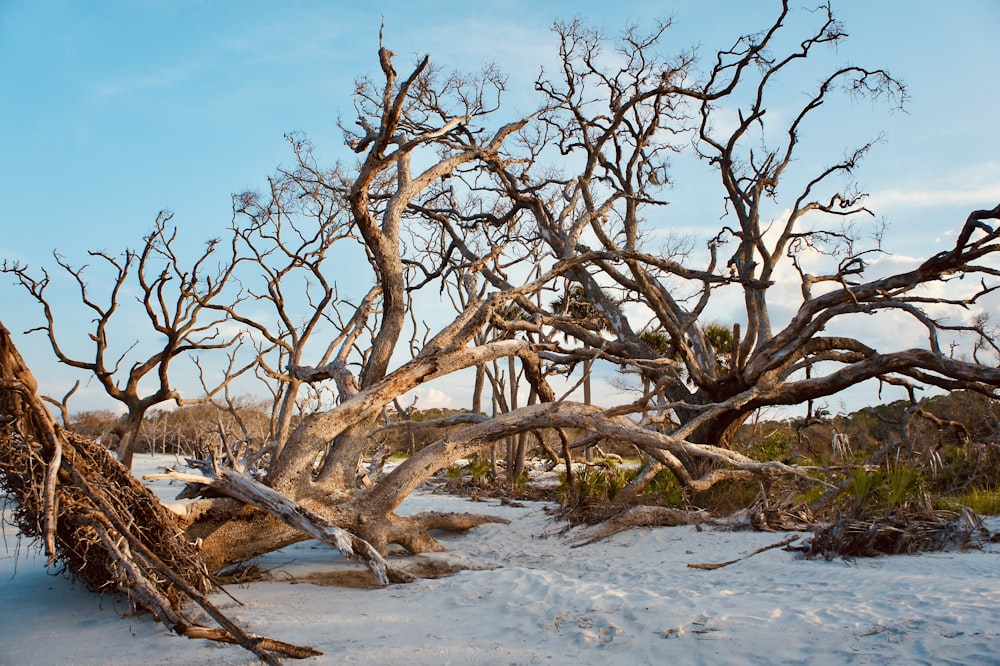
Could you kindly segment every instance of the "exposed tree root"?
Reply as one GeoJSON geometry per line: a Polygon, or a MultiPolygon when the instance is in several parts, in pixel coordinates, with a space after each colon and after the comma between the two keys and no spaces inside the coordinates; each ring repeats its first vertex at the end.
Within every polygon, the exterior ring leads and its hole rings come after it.
{"type": "Polygon", "coordinates": [[[865,519],[845,518],[816,529],[812,538],[805,541],[802,547],[794,548],[809,557],[865,557],[894,554],[912,554],[922,552],[949,550],[962,550],[979,545],[977,539],[990,537],[989,532],[983,528],[981,519],[969,509],[964,509],[962,515],[957,520],[949,520],[933,514],[896,512],[890,515],[865,519]]]}
{"type": "Polygon", "coordinates": [[[153,494],[127,471],[103,446],[67,432],[55,424],[36,393],[37,384],[11,340],[8,330],[0,323],[0,487],[13,501],[11,522],[20,536],[42,540],[49,562],[97,592],[126,595],[135,610],[147,610],[176,633],[239,644],[267,663],[278,664],[275,654],[293,657],[316,656],[314,650],[250,635],[229,620],[205,597],[215,586],[197,550],[185,540],[174,519],[153,494]],[[221,628],[208,630],[185,613],[184,602],[194,600],[221,628]]]}

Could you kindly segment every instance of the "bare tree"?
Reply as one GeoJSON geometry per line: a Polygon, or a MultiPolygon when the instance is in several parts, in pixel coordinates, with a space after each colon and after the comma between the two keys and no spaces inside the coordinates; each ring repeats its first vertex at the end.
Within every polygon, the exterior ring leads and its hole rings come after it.
{"type": "Polygon", "coordinates": [[[269,180],[269,191],[264,194],[246,192],[233,197],[234,219],[232,224],[235,285],[239,290],[229,298],[205,299],[204,305],[242,326],[255,341],[255,363],[259,378],[270,383],[274,402],[270,451],[274,460],[280,458],[299,410],[302,385],[335,379],[341,401],[357,392],[356,379],[346,364],[353,353],[360,352],[362,364],[365,356],[356,343],[366,335],[379,287],[371,287],[354,306],[340,297],[329,265],[330,256],[339,242],[363,248],[347,213],[337,170],[323,174],[315,162],[310,144],[299,136],[288,136],[295,155],[295,168],[281,171],[269,180]],[[353,309],[346,321],[340,313],[353,309]],[[307,364],[310,353],[315,354],[311,364],[307,364]]]}
{"type": "MultiPolygon", "coordinates": [[[[819,107],[839,91],[903,103],[906,89],[885,71],[849,65],[825,77],[783,128],[765,124],[766,112],[779,81],[817,49],[842,41],[846,35],[825,6],[817,30],[782,54],[780,41],[789,7],[785,2],[771,28],[742,38],[718,54],[702,80],[696,79],[690,54],[660,59],[656,50],[669,24],[661,24],[647,35],[631,29],[605,59],[601,36],[578,23],[557,26],[563,69],[535,84],[548,101],[533,152],[517,160],[487,163],[510,205],[531,216],[553,262],[582,259],[566,274],[586,296],[596,315],[608,322],[609,334],[579,318],[551,317],[526,305],[542,324],[574,336],[605,360],[634,369],[671,400],[664,407],[679,425],[670,435],[697,445],[725,445],[751,412],[766,406],[795,404],[833,394],[868,378],[895,383],[918,382],[946,388],[970,387],[993,394],[998,376],[995,368],[943,354],[939,335],[963,331],[996,350],[987,330],[977,323],[946,325],[927,308],[968,308],[996,289],[986,283],[955,299],[931,297],[920,287],[964,276],[995,277],[996,270],[979,261],[997,251],[996,233],[986,225],[980,239],[968,244],[981,220],[1000,216],[1000,209],[972,213],[952,251],[939,254],[912,271],[868,280],[869,257],[880,245],[864,247],[852,218],[868,213],[860,193],[833,188],[834,180],[852,174],[873,142],[866,143],[816,174],[788,176],[806,127],[819,107]],[[643,244],[649,217],[666,202],[669,158],[690,142],[695,155],[718,173],[728,217],[734,219],[710,235],[703,257],[663,255],[643,244]],[[856,338],[822,335],[823,328],[853,314],[903,313],[928,330],[928,349],[878,351],[856,338]],[[721,364],[704,325],[716,295],[741,291],[745,307],[742,338],[734,341],[730,359],[721,364]],[[798,311],[781,330],[774,330],[768,298],[783,268],[798,272],[803,292],[798,311]],[[624,309],[608,295],[613,290],[640,307],[670,341],[665,354],[651,346],[624,309]],[[545,146],[557,148],[560,160],[583,168],[555,176],[543,161],[545,146]],[[832,264],[823,274],[806,272],[806,256],[832,264]],[[728,261],[720,255],[727,245],[736,247],[728,261]]],[[[645,448],[656,465],[667,465],[686,483],[697,483],[691,463],[657,446],[645,448]]],[[[704,482],[731,474],[713,467],[704,482]]]]}
{"type": "MultiPolygon", "coordinates": [[[[658,25],[648,36],[631,29],[605,64],[602,38],[577,23],[557,26],[563,69],[535,84],[545,103],[540,113],[489,132],[485,90],[503,88],[499,79],[437,79],[425,58],[405,80],[399,82],[388,50],[379,51],[384,84],[359,86],[359,131],[348,132],[349,144],[364,156],[353,179],[312,171],[311,181],[346,202],[347,221],[363,243],[378,287],[368,355],[355,358],[358,390],[331,410],[303,421],[271,464],[266,483],[382,549],[394,542],[412,551],[437,548],[427,529],[456,523],[442,517],[399,517],[393,510],[428,474],[500,440],[543,427],[579,428],[590,434],[587,444],[607,437],[630,441],[651,456],[644,480],[664,466],[693,491],[706,489],[721,479],[802,472],[772,461],[757,462],[727,447],[731,433],[756,409],[828,396],[865,378],[923,382],[947,388],[974,387],[990,393],[1000,382],[997,369],[944,355],[936,338],[945,328],[921,310],[925,305],[966,307],[994,289],[987,286],[957,301],[919,294],[918,287],[959,274],[996,274],[976,261],[997,251],[992,230],[971,244],[971,226],[955,248],[906,273],[864,281],[868,252],[852,227],[838,222],[866,212],[858,196],[837,190],[820,197],[837,175],[852,173],[869,143],[817,174],[804,176],[786,205],[778,193],[810,115],[838,89],[901,101],[906,91],[887,72],[851,66],[825,77],[783,129],[764,128],[765,110],[779,75],[805,61],[810,52],[845,37],[827,8],[815,31],[782,55],[778,43],[788,9],[784,3],[772,26],[721,51],[700,78],[691,54],[662,59],[656,52],[669,24],[658,25]],[[357,467],[382,408],[409,390],[452,372],[518,357],[539,401],[484,418],[426,447],[369,488],[358,488],[357,467]],[[670,156],[685,148],[718,172],[731,224],[716,225],[702,254],[660,254],[644,245],[644,224],[666,200],[670,156]],[[546,379],[551,368],[592,359],[634,369],[651,387],[638,401],[608,409],[560,399],[546,379]],[[836,317],[893,310],[904,312],[928,328],[930,348],[878,352],[857,339],[825,336],[820,331],[836,317]],[[466,297],[457,319],[422,340],[411,337],[412,359],[391,370],[417,291],[430,286],[466,297]],[[783,265],[800,274],[803,296],[798,313],[778,332],[773,331],[767,296],[783,265]],[[741,291],[747,312],[724,351],[710,316],[713,297],[727,291],[741,291]],[[587,304],[587,313],[548,312],[540,295],[567,280],[587,304]],[[809,250],[834,263],[831,272],[820,276],[806,273],[802,259],[809,250]],[[717,116],[741,102],[735,125],[717,116]],[[656,329],[665,344],[651,342],[648,329],[656,329]],[[488,325],[507,334],[483,336],[488,325]],[[666,402],[650,405],[653,395],[665,396],[666,402]],[[791,211],[779,220],[779,205],[791,211]]],[[[199,538],[214,565],[243,558],[303,537],[266,511],[253,512],[255,541],[246,541],[248,512],[235,502],[241,521],[192,522],[188,533],[199,538]]],[[[974,213],[972,225],[1000,212],[974,213]]],[[[967,326],[968,331],[986,339],[983,327],[967,326]]]]}
{"type": "Polygon", "coordinates": [[[52,281],[47,269],[34,276],[27,265],[4,262],[2,272],[14,275],[20,284],[42,308],[46,323],[28,332],[43,331],[59,361],[66,365],[92,374],[107,394],[126,408],[126,415],[113,432],[118,438],[116,450],[120,461],[127,467],[131,467],[137,436],[147,410],[170,399],[181,405],[184,399],[171,383],[169,372],[171,364],[178,356],[233,346],[239,338],[223,336],[220,327],[224,319],[200,320],[205,304],[216,296],[224,286],[224,269],[213,275],[208,263],[214,256],[217,241],[211,241],[189,269],[183,268],[174,246],[178,231],[170,226],[172,214],[161,212],[140,251],[127,250],[119,257],[100,250],[88,254],[110,272],[111,286],[103,300],[88,281],[88,265],[76,267],[61,255],[55,254],[56,262],[75,282],[82,303],[93,318],[94,330],[87,335],[94,347],[91,359],[65,351],[65,333],[57,335],[58,316],[47,293],[52,281]],[[143,342],[132,327],[119,323],[126,295],[132,288],[138,292],[137,300],[156,343],[143,342]],[[136,336],[130,342],[114,344],[111,336],[121,331],[136,336]],[[153,377],[155,388],[146,391],[140,384],[149,377],[153,377]],[[122,366],[131,363],[126,372],[122,366]]]}
{"type": "Polygon", "coordinates": [[[379,49],[380,80],[359,82],[356,94],[357,125],[344,129],[358,164],[321,170],[303,144],[296,144],[296,167],[273,180],[271,196],[237,199],[237,214],[250,220],[253,238],[233,226],[247,258],[240,266],[262,266],[265,290],[247,286],[224,312],[266,341],[257,349],[269,375],[283,383],[336,381],[338,404],[300,420],[271,455],[263,482],[206,464],[202,476],[180,475],[225,495],[195,501],[179,519],[212,568],[276,549],[333,525],[349,532],[355,546],[384,552],[393,542],[413,552],[440,549],[428,530],[476,526],[484,517],[429,515],[399,516],[394,509],[430,475],[459,459],[512,437],[549,427],[586,431],[581,447],[607,438],[631,442],[651,457],[643,479],[665,466],[690,490],[704,490],[723,479],[805,473],[775,461],[756,461],[728,447],[732,433],[756,409],[826,397],[866,379],[977,390],[995,397],[1000,369],[945,352],[942,336],[970,336],[980,354],[998,347],[983,323],[948,324],[930,310],[963,310],[995,290],[997,234],[983,221],[1000,217],[1000,208],[971,214],[955,247],[899,274],[870,278],[868,257],[879,245],[864,246],[852,219],[867,212],[859,195],[832,185],[854,171],[871,142],[817,173],[790,176],[804,130],[822,104],[841,90],[901,102],[906,90],[885,71],[849,66],[822,78],[798,109],[782,127],[764,123],[776,86],[819,49],[843,41],[844,33],[825,6],[813,32],[785,47],[786,2],[769,28],[740,38],[699,69],[693,51],[666,58],[658,51],[670,24],[657,24],[648,35],[630,28],[605,56],[609,41],[577,22],[556,26],[561,66],[535,82],[543,103],[537,113],[507,122],[498,119],[505,80],[490,70],[479,76],[441,76],[424,57],[404,79],[396,74],[391,51],[379,49]],[[531,388],[536,400],[492,415],[466,414],[450,423],[461,424],[370,485],[360,483],[358,470],[384,409],[406,393],[443,377],[507,361],[531,388]],[[707,225],[704,251],[650,248],[647,230],[665,204],[671,179],[670,159],[682,152],[718,174],[727,219],[707,225]],[[615,365],[640,376],[649,390],[628,404],[597,406],[573,401],[553,389],[552,370],[591,360],[615,365]],[[928,331],[927,348],[876,350],[860,339],[822,333],[843,316],[889,313],[906,315],[928,331]],[[368,272],[360,298],[339,297],[323,260],[325,237],[358,249],[368,272]],[[768,301],[785,270],[801,283],[801,302],[779,330],[768,301]],[[724,350],[711,307],[717,295],[738,292],[745,309],[724,350]],[[317,289],[304,301],[305,317],[294,318],[283,272],[303,268],[317,289]],[[324,325],[312,366],[289,363],[305,350],[303,337],[314,321],[324,325]],[[961,296],[940,297],[925,288],[962,276],[980,286],[961,296]],[[567,284],[588,309],[554,313],[545,306],[567,284]],[[271,330],[246,309],[264,300],[284,323],[271,330]],[[444,292],[460,309],[440,322],[444,292]],[[265,359],[269,344],[282,351],[281,364],[265,359]],[[426,315],[416,311],[428,299],[434,303],[426,315]]]}
{"type": "Polygon", "coordinates": [[[57,400],[49,396],[43,395],[42,399],[49,403],[58,409],[63,427],[68,428],[71,426],[71,418],[69,408],[69,400],[76,392],[80,386],[80,382],[78,379],[71,388],[66,393],[61,400],[57,400]]]}

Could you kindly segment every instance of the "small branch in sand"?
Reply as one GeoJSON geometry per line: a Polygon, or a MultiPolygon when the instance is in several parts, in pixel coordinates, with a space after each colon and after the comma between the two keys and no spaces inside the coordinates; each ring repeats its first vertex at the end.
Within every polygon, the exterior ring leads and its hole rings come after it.
{"type": "Polygon", "coordinates": [[[688,568],[707,570],[715,570],[730,565],[771,549],[786,546],[800,538],[800,534],[793,534],[782,541],[761,547],[746,555],[732,560],[716,563],[691,563],[687,564],[688,568]]]}

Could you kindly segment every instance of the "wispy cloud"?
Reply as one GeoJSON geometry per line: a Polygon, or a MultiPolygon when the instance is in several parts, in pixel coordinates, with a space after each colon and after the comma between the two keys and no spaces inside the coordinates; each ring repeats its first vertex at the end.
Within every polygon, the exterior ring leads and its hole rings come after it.
{"type": "Polygon", "coordinates": [[[977,207],[992,202],[1000,201],[1000,184],[995,184],[963,189],[908,190],[896,189],[883,190],[872,194],[869,201],[869,206],[878,209],[901,207],[958,206],[977,207]]]}
{"type": "Polygon", "coordinates": [[[966,165],[962,168],[946,170],[939,173],[929,172],[921,179],[925,182],[903,179],[906,185],[872,190],[867,203],[874,210],[883,211],[895,208],[925,208],[933,206],[954,206],[971,209],[986,206],[991,208],[1000,202],[1000,161],[986,160],[966,165]]]}

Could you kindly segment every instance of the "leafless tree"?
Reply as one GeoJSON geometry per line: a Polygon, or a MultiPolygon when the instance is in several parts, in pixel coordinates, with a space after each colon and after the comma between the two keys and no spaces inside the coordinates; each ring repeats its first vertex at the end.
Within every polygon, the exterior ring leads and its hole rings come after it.
{"type": "Polygon", "coordinates": [[[378,286],[370,288],[353,306],[339,296],[335,270],[328,267],[336,245],[348,243],[356,249],[363,248],[347,213],[338,170],[323,173],[316,164],[310,144],[300,136],[288,136],[295,155],[295,166],[269,179],[269,190],[265,194],[246,192],[233,197],[234,215],[232,230],[235,279],[229,282],[238,291],[227,298],[206,299],[205,306],[239,324],[254,341],[257,375],[271,384],[274,406],[270,451],[274,460],[279,459],[299,410],[302,386],[334,378],[341,401],[357,392],[356,379],[346,364],[352,353],[360,351],[358,343],[367,333],[373,306],[380,292],[378,286]],[[345,322],[341,312],[354,309],[345,322]],[[312,364],[305,362],[313,354],[312,364]]]}
{"type": "Polygon", "coordinates": [[[78,290],[80,300],[92,318],[94,328],[88,335],[94,351],[90,357],[66,351],[67,332],[57,333],[60,314],[55,311],[47,292],[53,280],[45,268],[35,275],[27,265],[4,262],[2,272],[12,275],[42,309],[46,323],[28,332],[42,331],[46,334],[60,363],[92,374],[107,394],[126,408],[126,414],[112,433],[118,437],[116,450],[120,461],[127,467],[131,467],[137,437],[147,410],[170,399],[181,405],[185,400],[170,382],[170,365],[177,357],[202,351],[223,349],[236,344],[239,338],[226,336],[221,329],[223,318],[199,319],[205,304],[218,294],[225,284],[208,264],[214,257],[217,241],[211,241],[190,268],[184,268],[174,246],[177,236],[177,228],[169,226],[173,215],[161,212],[139,251],[127,250],[119,257],[104,251],[90,251],[89,256],[110,272],[111,287],[103,295],[89,283],[88,265],[75,267],[63,255],[55,254],[55,261],[72,279],[78,290]],[[132,290],[138,292],[136,297],[154,342],[143,341],[132,326],[124,323],[127,294],[132,290]],[[150,376],[156,386],[150,391],[139,385],[150,376]],[[116,343],[111,336],[123,334],[131,336],[130,341],[116,343]]]}
{"type": "MultiPolygon", "coordinates": [[[[605,59],[605,40],[578,22],[557,26],[563,69],[535,84],[548,101],[533,151],[518,160],[488,162],[504,198],[531,218],[552,262],[582,260],[567,271],[611,333],[580,318],[553,317],[524,305],[543,324],[585,342],[584,349],[565,351],[580,357],[588,349],[600,350],[599,358],[636,371],[671,401],[664,408],[679,426],[669,435],[696,445],[726,445],[735,431],[757,408],[797,404],[836,393],[868,378],[895,383],[918,382],[949,389],[967,387],[994,394],[998,376],[996,368],[943,354],[940,335],[963,331],[996,350],[988,330],[976,323],[947,325],[929,309],[969,308],[995,289],[984,281],[958,298],[936,298],[921,287],[969,276],[996,277],[987,258],[996,251],[996,233],[981,221],[1000,215],[1000,208],[971,214],[951,251],[934,256],[915,269],[886,277],[868,278],[869,256],[881,250],[877,228],[874,245],[864,246],[853,218],[867,214],[861,193],[835,188],[834,182],[853,173],[874,142],[866,143],[817,173],[789,175],[805,130],[817,110],[839,91],[903,103],[906,89],[884,70],[847,66],[825,77],[781,126],[764,121],[776,89],[813,51],[842,41],[846,35],[825,6],[817,30],[782,53],[788,6],[785,2],[771,28],[742,38],[718,54],[703,78],[696,79],[691,55],[657,58],[657,48],[669,24],[661,24],[647,35],[631,29],[605,59]],[[644,241],[650,217],[666,203],[670,156],[687,149],[718,174],[728,219],[711,236],[701,258],[659,254],[644,241]],[[856,338],[825,335],[821,332],[838,319],[860,314],[903,313],[928,330],[928,348],[878,351],[856,338]],[[703,325],[715,296],[740,291],[744,305],[743,331],[726,363],[721,363],[703,325]],[[773,326],[768,298],[783,269],[799,276],[802,298],[797,312],[780,331],[773,326]],[[669,340],[666,354],[652,347],[611,293],[640,307],[669,340]],[[578,171],[565,166],[553,177],[543,161],[546,148],[556,148],[559,162],[582,166],[578,171]],[[805,259],[831,266],[821,274],[806,271],[805,259]]],[[[699,488],[744,471],[712,468],[702,480],[695,478],[688,454],[638,444],[652,456],[652,466],[666,465],[685,483],[699,488]]],[[[634,410],[624,406],[610,413],[624,414],[634,410]]]]}
{"type": "MultiPolygon", "coordinates": [[[[379,51],[384,83],[363,82],[358,92],[358,129],[347,132],[350,146],[363,157],[352,178],[310,168],[309,182],[344,203],[345,222],[364,244],[378,294],[373,308],[364,314],[372,333],[366,355],[354,357],[357,391],[342,395],[341,404],[300,424],[271,464],[266,483],[382,549],[394,542],[414,551],[437,548],[428,528],[459,524],[440,516],[400,517],[393,510],[428,474],[492,444],[541,427],[581,428],[595,441],[610,437],[632,442],[652,458],[642,480],[666,466],[690,489],[702,490],[725,478],[797,473],[778,462],[753,460],[727,447],[731,434],[754,410],[827,396],[867,378],[994,391],[1000,380],[996,368],[947,356],[937,339],[945,327],[923,311],[927,306],[967,308],[994,289],[986,284],[960,299],[933,298],[918,288],[959,275],[997,275],[981,261],[998,250],[992,229],[973,240],[974,226],[1000,211],[974,213],[955,247],[902,274],[866,280],[868,248],[848,221],[867,212],[860,196],[830,186],[839,176],[852,174],[869,143],[815,174],[788,176],[805,126],[819,107],[839,90],[902,102],[906,90],[885,71],[851,66],[825,77],[784,127],[764,126],[774,87],[815,50],[841,41],[845,35],[826,7],[815,32],[785,48],[781,39],[788,9],[784,3],[771,27],[739,39],[698,74],[693,53],[667,59],[657,54],[667,23],[646,34],[630,29],[605,59],[606,40],[577,22],[557,26],[562,68],[536,82],[544,104],[536,115],[487,130],[496,109],[485,92],[504,86],[496,77],[438,79],[425,58],[404,81],[397,78],[389,51],[379,51]],[[358,488],[357,466],[382,408],[409,390],[450,373],[517,357],[539,401],[489,416],[464,416],[472,424],[426,447],[369,488],[358,488]],[[730,221],[715,223],[703,253],[659,253],[645,241],[649,220],[666,202],[670,157],[684,151],[716,171],[730,221]],[[576,403],[556,394],[547,378],[552,368],[591,359],[633,369],[651,387],[638,401],[610,408],[576,403]],[[902,311],[928,329],[929,348],[877,351],[858,339],[823,335],[822,330],[837,317],[902,311]],[[412,359],[392,368],[419,291],[434,286],[441,292],[467,294],[457,319],[434,333],[410,340],[412,359]],[[716,349],[707,319],[715,295],[741,292],[746,313],[727,352],[716,349]],[[783,265],[800,278],[802,298],[798,311],[781,330],[774,331],[767,298],[783,265]],[[551,311],[544,306],[565,282],[587,301],[587,314],[551,311]],[[807,272],[805,257],[833,263],[823,275],[807,272]],[[483,336],[489,325],[507,334],[483,336]],[[784,196],[784,181],[799,184],[784,196]],[[651,406],[654,394],[667,400],[651,406]]],[[[189,528],[215,564],[235,561],[303,537],[265,510],[249,515],[234,501],[240,520],[194,521],[189,528]]],[[[973,325],[963,328],[985,340],[988,331],[973,325]]]]}
{"type": "Polygon", "coordinates": [[[40,397],[58,409],[63,427],[69,428],[71,424],[71,419],[69,407],[69,400],[76,392],[80,386],[80,382],[78,379],[74,384],[60,400],[44,395],[40,397]]]}
{"type": "Polygon", "coordinates": [[[194,501],[179,520],[213,568],[279,548],[315,532],[302,526],[336,526],[351,533],[355,547],[385,552],[393,542],[413,552],[439,549],[429,530],[477,525],[483,517],[429,515],[399,516],[394,509],[430,475],[457,460],[512,437],[544,428],[582,429],[589,443],[611,438],[632,443],[652,459],[642,479],[666,467],[690,490],[703,490],[723,479],[804,473],[776,461],[756,461],[728,446],[733,431],[758,409],[827,397],[864,380],[978,390],[995,397],[1000,378],[997,367],[949,354],[942,337],[968,335],[980,354],[997,346],[983,323],[946,323],[940,312],[970,308],[996,289],[997,234],[983,220],[1000,218],[1000,208],[970,214],[954,247],[894,276],[870,276],[869,255],[880,250],[878,233],[868,246],[853,219],[867,214],[861,195],[835,186],[874,144],[866,143],[817,173],[792,174],[798,149],[817,110],[841,91],[903,103],[906,89],[886,72],[852,65],[822,77],[797,109],[769,115],[776,92],[816,50],[840,43],[846,35],[825,6],[811,35],[786,37],[788,6],[784,1],[768,29],[740,38],[703,64],[691,51],[667,58],[660,53],[669,22],[642,33],[636,26],[614,43],[576,22],[556,26],[561,66],[536,80],[542,108],[528,117],[502,120],[499,100],[506,81],[490,69],[479,76],[443,76],[422,58],[404,79],[396,73],[391,51],[379,49],[380,79],[360,81],[356,91],[357,123],[344,131],[358,163],[321,169],[304,143],[294,142],[296,166],[272,180],[268,197],[237,197],[236,247],[241,245],[242,267],[263,267],[263,290],[248,282],[222,313],[257,332],[266,373],[295,393],[302,382],[336,381],[338,404],[300,420],[272,451],[264,482],[206,465],[207,476],[179,475],[225,495],[194,501]],[[461,371],[490,367],[516,364],[536,400],[491,415],[465,414],[450,423],[464,425],[422,449],[368,487],[358,472],[384,409],[409,391],[461,371]],[[662,218],[672,182],[671,159],[686,156],[716,173],[727,218],[706,223],[705,249],[651,246],[649,227],[662,218]],[[551,372],[583,362],[611,363],[641,377],[648,389],[635,401],[613,406],[589,405],[556,393],[551,372]],[[905,315],[928,331],[925,348],[876,350],[861,339],[823,333],[844,316],[905,315]],[[358,251],[369,275],[350,275],[361,295],[341,298],[324,259],[333,239],[358,251]],[[711,306],[717,297],[737,293],[744,307],[726,352],[718,345],[711,306]],[[769,299],[785,274],[798,279],[802,298],[787,323],[773,322],[769,299]],[[586,312],[553,311],[547,306],[558,293],[582,294],[586,312]],[[298,299],[286,288],[285,275],[302,269],[314,291],[298,299]],[[974,288],[943,298],[927,287],[963,278],[974,288]],[[257,322],[250,307],[264,300],[279,324],[257,322]],[[440,322],[442,294],[450,294],[460,311],[440,322]],[[321,338],[307,366],[303,334],[321,338]],[[278,364],[268,358],[270,344],[282,352],[278,364]],[[296,301],[306,314],[292,317],[296,301]]]}

